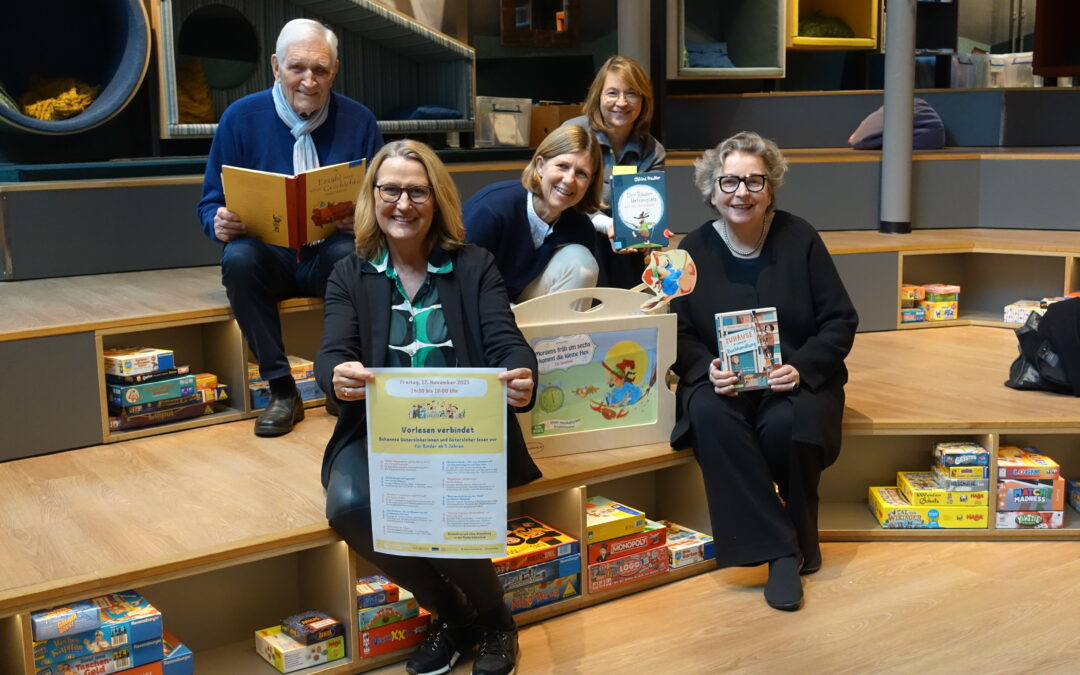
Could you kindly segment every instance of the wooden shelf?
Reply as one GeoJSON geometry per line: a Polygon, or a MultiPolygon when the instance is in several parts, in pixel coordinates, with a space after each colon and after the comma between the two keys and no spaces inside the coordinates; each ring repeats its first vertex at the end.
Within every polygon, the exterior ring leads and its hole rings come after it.
{"type": "Polygon", "coordinates": [[[793,49],[841,50],[876,49],[880,46],[879,29],[881,22],[883,0],[788,0],[787,47],[793,49]],[[854,36],[849,38],[817,37],[803,36],[799,34],[799,21],[815,13],[839,19],[852,29],[854,36]]]}

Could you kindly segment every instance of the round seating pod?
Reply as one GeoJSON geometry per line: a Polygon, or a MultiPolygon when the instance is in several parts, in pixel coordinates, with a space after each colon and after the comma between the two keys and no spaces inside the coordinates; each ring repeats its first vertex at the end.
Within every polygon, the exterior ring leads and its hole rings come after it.
{"type": "Polygon", "coordinates": [[[74,134],[98,127],[122,111],[136,94],[145,76],[149,61],[151,32],[146,11],[141,0],[100,0],[88,3],[83,0],[53,0],[38,2],[15,3],[5,9],[5,20],[0,26],[0,36],[7,52],[19,56],[0,64],[0,130],[49,135],[74,134]],[[25,114],[19,102],[26,92],[50,80],[60,78],[71,79],[98,89],[91,103],[80,112],[64,119],[45,120],[25,114]]]}

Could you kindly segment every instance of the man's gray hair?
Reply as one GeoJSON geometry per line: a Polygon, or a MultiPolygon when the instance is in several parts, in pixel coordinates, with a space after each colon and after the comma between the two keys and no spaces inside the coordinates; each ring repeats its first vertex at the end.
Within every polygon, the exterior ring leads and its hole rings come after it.
{"type": "Polygon", "coordinates": [[[279,64],[284,64],[287,49],[292,44],[303,39],[314,38],[323,40],[330,48],[332,58],[335,63],[338,59],[338,39],[336,35],[331,29],[315,20],[301,18],[292,20],[285,24],[278,36],[276,43],[275,50],[279,64]]]}

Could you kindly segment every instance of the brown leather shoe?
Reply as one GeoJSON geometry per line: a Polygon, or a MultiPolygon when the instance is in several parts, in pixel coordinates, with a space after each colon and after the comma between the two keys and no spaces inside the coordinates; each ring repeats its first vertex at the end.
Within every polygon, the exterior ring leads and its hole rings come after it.
{"type": "Polygon", "coordinates": [[[304,419],[305,412],[301,398],[298,393],[291,396],[273,395],[267,406],[257,418],[254,427],[254,434],[261,437],[274,437],[283,435],[291,432],[295,424],[304,419]]]}

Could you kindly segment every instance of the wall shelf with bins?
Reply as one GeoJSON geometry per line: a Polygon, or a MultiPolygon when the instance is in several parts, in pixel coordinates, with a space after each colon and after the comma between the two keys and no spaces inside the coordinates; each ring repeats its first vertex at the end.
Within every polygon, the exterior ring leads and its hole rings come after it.
{"type": "Polygon", "coordinates": [[[880,46],[879,29],[881,24],[882,0],[788,0],[788,19],[787,46],[791,49],[844,50],[867,49],[876,49],[880,46]],[[819,37],[800,34],[799,22],[816,13],[842,20],[855,34],[851,37],[819,37]]]}
{"type": "Polygon", "coordinates": [[[721,3],[710,0],[668,0],[667,9],[668,43],[667,68],[669,78],[779,78],[785,75],[786,0],[731,0],[721,3]]]}

